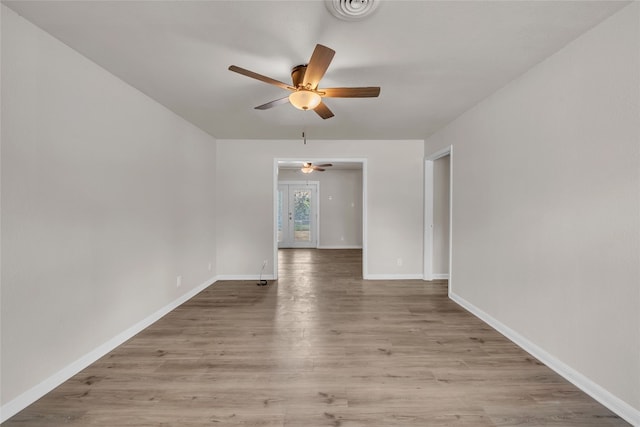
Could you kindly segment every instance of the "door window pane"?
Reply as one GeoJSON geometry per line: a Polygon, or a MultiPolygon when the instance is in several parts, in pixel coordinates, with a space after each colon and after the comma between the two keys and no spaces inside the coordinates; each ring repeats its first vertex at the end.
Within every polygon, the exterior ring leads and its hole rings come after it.
{"type": "Polygon", "coordinates": [[[310,231],[310,223],[311,193],[307,190],[295,190],[293,196],[294,235],[294,241],[299,242],[303,241],[307,242],[311,240],[310,231]]]}

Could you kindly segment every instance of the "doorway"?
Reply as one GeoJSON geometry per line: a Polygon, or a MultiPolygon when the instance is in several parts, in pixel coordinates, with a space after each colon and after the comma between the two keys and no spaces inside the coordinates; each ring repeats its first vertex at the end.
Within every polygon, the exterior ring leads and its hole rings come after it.
{"type": "Polygon", "coordinates": [[[282,182],[278,184],[277,205],[277,242],[278,248],[316,248],[318,231],[318,182],[282,182]]]}
{"type": "MultiPolygon", "coordinates": [[[[316,232],[316,248],[327,249],[348,248],[357,248],[348,245],[349,234],[341,233],[336,234],[338,241],[334,243],[330,242],[328,238],[320,234],[321,216],[331,212],[331,206],[321,210],[319,199],[321,181],[307,181],[306,176],[294,177],[304,162],[321,163],[333,163],[332,170],[341,169],[355,169],[360,171],[360,190],[357,203],[348,203],[348,210],[360,205],[361,211],[359,225],[361,232],[358,238],[361,243],[356,247],[361,250],[362,277],[368,279],[367,253],[367,160],[363,158],[327,158],[305,157],[304,159],[296,158],[274,158],[273,169],[273,217],[274,221],[273,234],[273,279],[278,280],[278,252],[280,247],[280,229],[284,230],[285,223],[289,221],[288,216],[288,210],[281,210],[287,213],[286,221],[278,221],[279,216],[280,202],[286,198],[280,195],[280,184],[305,183],[317,183],[317,209],[312,219],[317,222],[312,227],[316,232]]],[[[323,203],[336,204],[337,200],[334,193],[330,191],[331,185],[322,184],[323,203]]],[[[324,227],[322,233],[332,229],[330,227],[324,227]]],[[[334,220],[329,224],[335,224],[334,220]]]]}
{"type": "Polygon", "coordinates": [[[448,279],[450,291],[452,287],[453,262],[452,257],[452,247],[453,225],[452,221],[453,169],[453,147],[449,146],[425,158],[425,194],[424,265],[423,279],[428,281],[440,279],[448,279]]]}

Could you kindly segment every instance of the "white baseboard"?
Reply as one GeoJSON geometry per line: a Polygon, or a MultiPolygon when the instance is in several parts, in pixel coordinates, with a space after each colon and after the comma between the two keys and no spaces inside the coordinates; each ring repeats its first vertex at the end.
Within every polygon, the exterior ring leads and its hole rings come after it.
{"type": "Polygon", "coordinates": [[[582,374],[556,358],[534,343],[530,341],[455,293],[450,292],[449,297],[458,304],[483,321],[536,358],[587,394],[619,416],[636,427],[640,426],[640,411],[628,404],[582,374]]]}
{"type": "Polygon", "coordinates": [[[424,275],[420,274],[368,274],[363,278],[366,280],[413,280],[417,279],[422,280],[424,275]]]}
{"type": "Polygon", "coordinates": [[[184,294],[172,302],[109,340],[65,367],[40,383],[0,407],[0,423],[5,421],[43,396],[99,359],[155,322],[217,281],[215,276],[195,288],[184,294]]]}
{"type": "Polygon", "coordinates": [[[318,246],[317,249],[362,249],[362,246],[360,245],[321,245],[323,246],[318,246]]]}
{"type": "Polygon", "coordinates": [[[441,274],[434,273],[432,276],[433,280],[448,280],[450,276],[449,275],[448,273],[439,273],[441,274]]]}
{"type": "Polygon", "coordinates": [[[274,275],[270,274],[271,275],[261,275],[263,276],[257,275],[221,275],[217,276],[217,280],[220,281],[224,280],[231,281],[251,281],[255,280],[256,281],[261,279],[266,280],[275,280],[274,275]]]}

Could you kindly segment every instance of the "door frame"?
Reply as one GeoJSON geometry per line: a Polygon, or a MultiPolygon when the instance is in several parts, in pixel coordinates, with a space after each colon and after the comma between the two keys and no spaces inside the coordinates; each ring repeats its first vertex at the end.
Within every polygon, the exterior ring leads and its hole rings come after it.
{"type": "MultiPolygon", "coordinates": [[[[285,185],[292,186],[290,185],[309,186],[315,186],[315,195],[312,202],[315,205],[313,214],[315,215],[315,218],[312,218],[312,223],[313,231],[315,239],[315,246],[304,246],[307,248],[317,248],[319,245],[319,226],[320,204],[320,181],[302,180],[291,180],[289,181],[279,181],[277,185],[285,185]]],[[[275,216],[276,224],[276,241],[277,239],[277,205],[276,207],[275,216]]],[[[277,194],[276,196],[276,205],[277,203],[277,194]]],[[[276,192],[278,189],[276,186],[276,192]]],[[[292,248],[296,248],[293,245],[292,248]]],[[[277,246],[277,240],[276,243],[277,246]]]]}
{"type": "Polygon", "coordinates": [[[453,198],[453,146],[448,146],[425,157],[424,177],[425,181],[425,195],[424,199],[425,203],[424,210],[425,214],[424,221],[424,250],[423,273],[423,280],[430,281],[434,279],[433,263],[434,247],[433,249],[434,239],[433,229],[434,225],[434,162],[439,159],[448,155],[450,156],[449,187],[449,282],[448,286],[450,294],[452,289],[453,267],[453,198]]]}
{"type": "MultiPolygon", "coordinates": [[[[368,262],[367,264],[368,243],[367,234],[368,236],[367,215],[367,196],[368,192],[367,187],[367,159],[365,158],[305,157],[304,158],[298,157],[282,157],[273,159],[273,177],[272,190],[273,196],[272,201],[273,223],[273,239],[272,237],[273,259],[272,263],[273,269],[273,276],[274,280],[278,280],[278,255],[277,232],[277,210],[278,188],[278,174],[280,162],[300,162],[325,163],[323,162],[338,163],[345,162],[362,164],[362,275],[364,279],[368,279],[368,262]]],[[[318,219],[317,223],[319,224],[319,214],[321,207],[318,202],[318,219]]],[[[320,243],[319,232],[317,238],[318,246],[320,243]]]]}

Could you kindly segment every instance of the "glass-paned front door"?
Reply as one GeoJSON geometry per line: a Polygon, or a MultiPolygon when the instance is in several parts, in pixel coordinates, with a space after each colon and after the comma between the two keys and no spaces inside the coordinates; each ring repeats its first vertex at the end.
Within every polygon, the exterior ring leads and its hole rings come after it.
{"type": "Polygon", "coordinates": [[[278,246],[283,248],[290,247],[316,247],[316,202],[317,184],[279,184],[278,191],[277,228],[278,246]]]}

